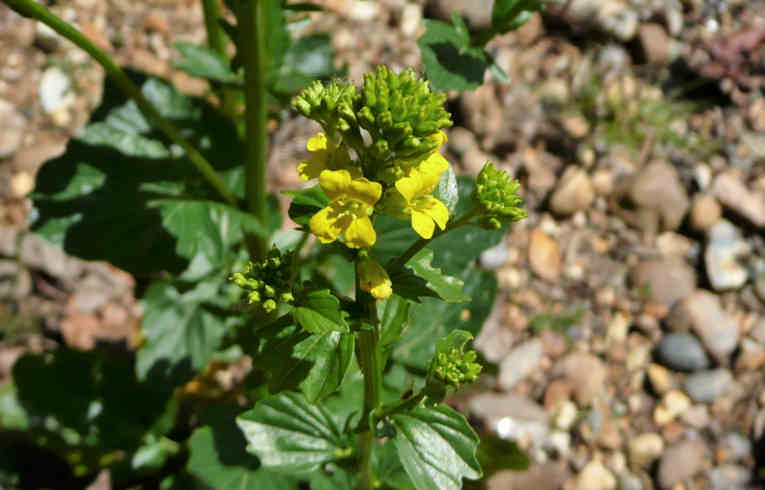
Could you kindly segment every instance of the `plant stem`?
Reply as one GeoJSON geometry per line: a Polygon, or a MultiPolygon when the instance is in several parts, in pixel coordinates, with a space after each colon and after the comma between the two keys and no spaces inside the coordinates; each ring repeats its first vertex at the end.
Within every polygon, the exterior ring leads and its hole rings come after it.
{"type": "Polygon", "coordinates": [[[227,57],[226,46],[227,48],[226,38],[222,28],[219,22],[221,10],[220,7],[220,0],[203,0],[203,8],[208,46],[222,56],[227,57]]]}
{"type": "Polygon", "coordinates": [[[360,289],[359,271],[357,261],[355,282],[356,290],[356,301],[360,304],[370,322],[358,331],[356,355],[364,378],[364,404],[361,418],[358,429],[361,433],[361,446],[362,464],[359,479],[359,488],[369,490],[373,489],[373,476],[371,456],[373,446],[376,438],[374,428],[370,423],[372,414],[381,406],[382,378],[382,371],[383,367],[379,339],[379,320],[377,316],[376,302],[372,296],[360,289]]]}
{"type": "Polygon", "coordinates": [[[109,56],[94,44],[78,30],[64,21],[42,5],[33,0],[3,0],[9,7],[22,15],[36,19],[49,27],[82,49],[102,66],[107,74],[127,96],[133,99],[141,112],[145,116],[171,140],[182,148],[191,162],[209,183],[228,204],[237,205],[237,199],[225,185],[215,170],[205,157],[182,136],[174,124],[160,115],[156,108],[143,96],[140,90],[109,56]]]}
{"type": "MultiPolygon", "coordinates": [[[[224,59],[228,59],[227,44],[227,39],[223,29],[220,23],[221,13],[220,0],[203,0],[203,8],[205,23],[208,45],[224,59]]],[[[221,110],[230,117],[234,117],[236,112],[236,105],[235,92],[229,87],[219,86],[219,95],[221,98],[221,110]]]]}
{"type": "MultiPolygon", "coordinates": [[[[240,48],[244,50],[246,117],[245,116],[247,155],[245,167],[247,209],[262,223],[266,223],[266,172],[267,134],[266,130],[267,116],[265,79],[268,66],[265,35],[266,31],[265,0],[245,0],[239,14],[240,48]]],[[[250,252],[254,259],[263,258],[265,251],[265,241],[259,237],[253,236],[248,238],[250,252]]]]}

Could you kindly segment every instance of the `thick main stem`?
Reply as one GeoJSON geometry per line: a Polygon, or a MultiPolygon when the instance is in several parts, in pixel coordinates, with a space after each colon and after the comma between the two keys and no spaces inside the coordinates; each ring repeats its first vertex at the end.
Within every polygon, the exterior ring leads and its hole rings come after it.
{"type": "Polygon", "coordinates": [[[357,264],[355,282],[356,300],[360,305],[368,321],[358,332],[356,348],[357,357],[364,381],[364,403],[359,428],[361,435],[361,465],[359,477],[359,488],[366,490],[372,490],[374,477],[373,473],[371,456],[376,437],[374,428],[370,423],[373,414],[381,405],[382,382],[383,370],[381,347],[379,341],[380,335],[376,304],[374,298],[360,288],[360,278],[357,264]]]}
{"type": "MultiPolygon", "coordinates": [[[[247,154],[245,169],[247,209],[265,225],[267,207],[266,192],[267,116],[265,79],[268,68],[266,46],[266,17],[264,0],[246,0],[242,5],[239,20],[240,41],[239,46],[244,50],[246,115],[245,119],[247,154]]],[[[247,237],[253,259],[263,258],[265,252],[265,244],[263,239],[257,236],[247,237]]]]}
{"type": "Polygon", "coordinates": [[[201,153],[186,140],[172,123],[160,115],[153,105],[144,97],[139,89],[104,51],[100,49],[79,31],[67,23],[40,4],[32,0],[3,0],[9,7],[24,16],[32,17],[48,26],[83,50],[102,66],[107,74],[127,96],[134,100],[140,111],[145,116],[172,141],[183,149],[189,159],[196,168],[225,201],[232,205],[236,205],[237,200],[225,185],[212,166],[201,153]]]}

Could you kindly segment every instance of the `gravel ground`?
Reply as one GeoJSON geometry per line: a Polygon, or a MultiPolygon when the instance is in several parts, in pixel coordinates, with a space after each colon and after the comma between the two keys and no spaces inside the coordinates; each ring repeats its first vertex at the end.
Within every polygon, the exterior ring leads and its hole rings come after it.
{"type": "MultiPolygon", "coordinates": [[[[486,359],[497,364],[496,375],[483,379],[486,390],[457,398],[453,402],[492,432],[519,441],[535,461],[529,472],[496,474],[486,482],[491,489],[758,489],[765,427],[765,213],[765,1],[756,0],[558,0],[518,31],[494,40],[488,47],[513,81],[508,86],[488,81],[475,91],[449,96],[456,123],[449,133],[448,156],[463,173],[475,173],[487,158],[515,175],[523,186],[530,216],[510,232],[504,243],[480,257],[484,266],[498,271],[501,298],[476,344],[486,359]]],[[[135,339],[140,317],[131,276],[110,266],[71,258],[25,231],[35,174],[41,163],[59,154],[99,101],[103,72],[62,38],[0,6],[0,175],[0,320],[13,320],[17,336],[0,344],[0,383],[7,379],[14,360],[24,351],[46,348],[37,323],[77,348],[90,348],[100,339],[135,339]]],[[[117,1],[73,0],[53,7],[126,66],[174,80],[185,92],[204,94],[206,85],[172,69],[173,41],[204,41],[201,7],[195,0],[117,1]]],[[[421,69],[416,41],[423,30],[421,19],[460,10],[474,28],[487,23],[491,2],[439,0],[424,5],[398,0],[371,2],[324,0],[329,11],[311,29],[332,32],[337,55],[355,81],[377,63],[421,69]]],[[[271,185],[276,189],[299,185],[294,168],[314,127],[301,119],[290,119],[272,127],[271,185]]]]}

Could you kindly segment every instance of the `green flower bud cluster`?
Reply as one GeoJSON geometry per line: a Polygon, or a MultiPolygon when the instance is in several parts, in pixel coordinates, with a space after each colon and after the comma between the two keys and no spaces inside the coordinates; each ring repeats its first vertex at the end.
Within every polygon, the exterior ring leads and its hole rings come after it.
{"type": "Polygon", "coordinates": [[[477,176],[472,198],[474,203],[482,209],[484,215],[480,224],[486,228],[499,229],[504,223],[518,221],[527,217],[526,213],[522,208],[524,202],[518,194],[520,183],[516,180],[512,180],[506,171],[495,168],[493,162],[487,162],[477,176]]]}
{"type": "Polygon", "coordinates": [[[419,79],[413,70],[409,69],[399,74],[384,66],[379,66],[375,73],[365,74],[363,84],[355,105],[360,126],[368,131],[374,141],[374,149],[380,160],[386,160],[392,157],[410,158],[425,154],[435,149],[440,142],[427,138],[442,129],[452,125],[450,114],[442,107],[447,98],[443,93],[432,93],[426,81],[419,79]]]}
{"type": "Polygon", "coordinates": [[[267,313],[273,312],[280,303],[290,303],[295,300],[292,293],[291,280],[292,252],[282,253],[274,247],[267,255],[266,259],[259,263],[250,262],[243,271],[232,274],[230,280],[246,291],[245,301],[249,304],[260,304],[267,313]]]}
{"type": "Polygon", "coordinates": [[[445,94],[431,92],[427,82],[419,78],[413,70],[409,69],[399,74],[384,66],[379,66],[374,73],[367,73],[359,91],[350,82],[334,81],[325,86],[318,80],[301,92],[293,101],[295,108],[305,116],[320,123],[329,138],[336,143],[345,143],[353,148],[360,154],[362,166],[372,168],[367,177],[373,177],[379,169],[391,165],[402,164],[435,151],[445,141],[441,130],[452,125],[451,116],[443,107],[446,98],[445,94]],[[361,130],[366,130],[372,141],[365,142],[361,130]]]}
{"type": "Polygon", "coordinates": [[[465,352],[460,348],[454,348],[446,352],[437,353],[433,360],[432,372],[441,380],[446,383],[458,387],[462,383],[475,381],[482,370],[482,366],[475,362],[477,354],[473,349],[465,352]]]}
{"type": "Polygon", "coordinates": [[[326,86],[319,81],[314,81],[311,85],[302,91],[293,101],[295,108],[305,116],[320,123],[329,134],[334,134],[334,129],[345,132],[357,126],[356,115],[353,108],[356,89],[352,84],[341,81],[333,81],[326,86]]]}

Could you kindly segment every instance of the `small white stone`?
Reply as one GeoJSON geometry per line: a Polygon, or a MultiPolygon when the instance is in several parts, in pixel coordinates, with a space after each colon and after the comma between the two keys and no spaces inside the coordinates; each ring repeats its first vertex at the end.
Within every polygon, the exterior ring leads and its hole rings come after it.
{"type": "Polygon", "coordinates": [[[578,416],[578,410],[575,404],[570,400],[564,400],[560,404],[555,416],[555,425],[562,430],[568,430],[572,427],[578,416]]]}
{"type": "Polygon", "coordinates": [[[51,114],[69,107],[74,103],[75,99],[74,95],[71,91],[71,80],[63,71],[56,67],[46,69],[41,78],[39,93],[43,109],[46,113],[51,114]]]}

